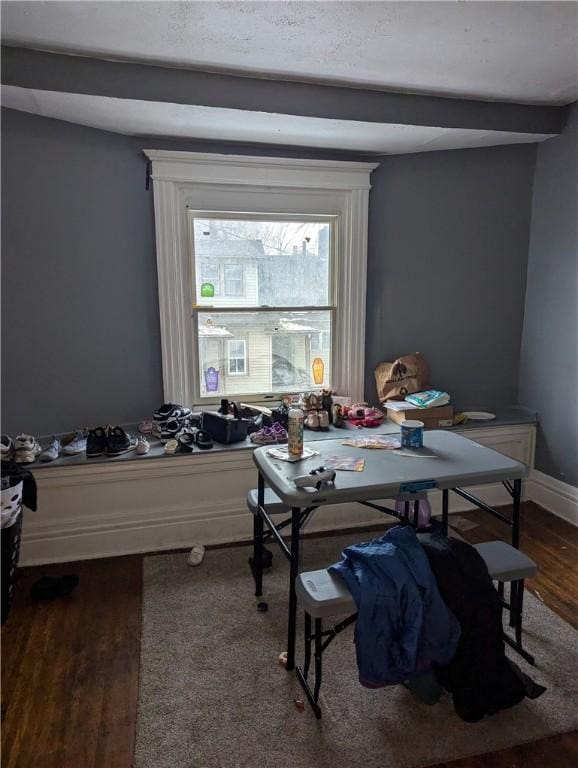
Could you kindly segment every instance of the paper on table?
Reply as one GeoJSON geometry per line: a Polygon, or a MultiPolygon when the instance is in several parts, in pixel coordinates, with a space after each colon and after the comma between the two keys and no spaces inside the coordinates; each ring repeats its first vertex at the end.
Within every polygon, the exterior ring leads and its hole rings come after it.
{"type": "Polygon", "coordinates": [[[287,447],[280,447],[276,448],[273,448],[267,451],[268,456],[292,463],[293,463],[318,455],[319,452],[308,448],[304,448],[302,454],[298,456],[290,454],[287,447]]]}
{"type": "Polygon", "coordinates": [[[368,438],[353,438],[342,441],[342,445],[371,449],[380,449],[395,450],[401,448],[401,443],[399,438],[390,436],[378,435],[368,438]]]}
{"type": "Polygon", "coordinates": [[[324,457],[324,467],[327,469],[342,470],[360,472],[364,470],[365,463],[365,459],[353,457],[331,456],[324,457]]]}

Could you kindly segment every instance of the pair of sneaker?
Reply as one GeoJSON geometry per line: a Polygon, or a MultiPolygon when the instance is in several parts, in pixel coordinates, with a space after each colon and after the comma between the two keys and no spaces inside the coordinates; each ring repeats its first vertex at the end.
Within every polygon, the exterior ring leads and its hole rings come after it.
{"type": "Polygon", "coordinates": [[[88,458],[98,457],[103,455],[112,456],[118,456],[137,449],[137,439],[125,431],[121,426],[108,427],[98,427],[89,431],[86,446],[86,454],[88,458]]]}
{"type": "Polygon", "coordinates": [[[170,403],[166,403],[159,407],[153,415],[152,430],[152,434],[156,437],[160,439],[161,443],[165,444],[170,440],[177,439],[177,435],[187,426],[192,426],[191,422],[192,412],[190,408],[183,406],[170,403]]]}
{"type": "Polygon", "coordinates": [[[307,415],[304,424],[305,427],[314,431],[329,431],[329,415],[327,411],[323,410],[310,410],[307,415]]]}
{"type": "Polygon", "coordinates": [[[40,460],[44,462],[48,462],[56,460],[60,455],[71,456],[81,455],[86,451],[88,431],[84,429],[69,434],[62,438],[53,436],[49,444],[42,451],[40,455],[40,460]]]}
{"type": "Polygon", "coordinates": [[[42,448],[34,436],[26,434],[20,434],[13,440],[9,435],[2,435],[0,439],[0,452],[2,461],[13,461],[17,463],[33,463],[42,452],[42,448]]]}

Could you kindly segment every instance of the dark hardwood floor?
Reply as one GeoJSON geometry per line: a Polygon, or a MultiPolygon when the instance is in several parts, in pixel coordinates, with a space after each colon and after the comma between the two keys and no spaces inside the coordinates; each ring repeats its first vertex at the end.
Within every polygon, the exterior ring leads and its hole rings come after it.
{"type": "MultiPolygon", "coordinates": [[[[130,768],[132,763],[137,701],[142,595],[141,556],[21,569],[13,611],[2,632],[2,768],[130,768]],[[30,602],[29,587],[41,575],[71,573],[78,573],[81,583],[76,593],[67,598],[41,605],[30,602]]],[[[539,575],[527,585],[534,593],[564,619],[578,629],[578,530],[530,503],[523,504],[522,549],[539,563],[539,575]]],[[[578,733],[554,736],[537,742],[437,766],[437,768],[573,768],[578,765],[578,733]]],[[[471,542],[508,537],[506,528],[482,511],[461,514],[458,518],[476,523],[476,527],[459,532],[471,542]]]]}

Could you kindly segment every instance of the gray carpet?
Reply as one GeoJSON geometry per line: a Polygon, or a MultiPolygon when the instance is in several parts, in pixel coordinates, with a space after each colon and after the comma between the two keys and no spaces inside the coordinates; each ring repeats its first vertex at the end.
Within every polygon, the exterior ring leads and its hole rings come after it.
{"type": "MultiPolygon", "coordinates": [[[[528,592],[525,613],[526,646],[539,660],[534,670],[514,654],[520,666],[549,689],[539,700],[525,702],[474,725],[457,719],[448,694],[432,709],[420,704],[401,686],[373,691],[362,688],[357,680],[352,627],[337,638],[324,657],[324,681],[321,697],[324,718],[317,722],[309,708],[299,712],[293,701],[302,692],[294,676],[278,665],[277,656],[285,647],[285,594],[288,565],[278,551],[264,584],[270,611],[258,613],[247,564],[248,547],[209,551],[199,568],[187,567],[185,555],[150,556],[144,560],[144,607],[135,768],[357,768],[413,768],[507,747],[577,728],[576,706],[578,657],[575,631],[528,592]]],[[[302,567],[303,571],[333,563],[352,536],[304,540],[302,567]]]]}

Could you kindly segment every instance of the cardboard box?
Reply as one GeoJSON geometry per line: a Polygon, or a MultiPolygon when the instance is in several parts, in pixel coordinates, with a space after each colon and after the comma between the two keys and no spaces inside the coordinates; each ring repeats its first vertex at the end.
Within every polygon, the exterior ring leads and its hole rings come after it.
{"type": "Polygon", "coordinates": [[[402,411],[387,408],[387,415],[388,419],[398,424],[408,420],[418,420],[423,422],[426,428],[440,428],[452,426],[453,424],[454,409],[452,405],[445,405],[426,409],[409,407],[402,411]]]}

